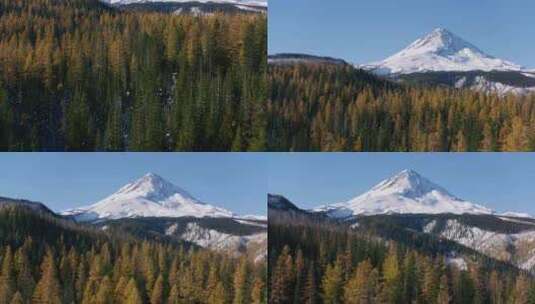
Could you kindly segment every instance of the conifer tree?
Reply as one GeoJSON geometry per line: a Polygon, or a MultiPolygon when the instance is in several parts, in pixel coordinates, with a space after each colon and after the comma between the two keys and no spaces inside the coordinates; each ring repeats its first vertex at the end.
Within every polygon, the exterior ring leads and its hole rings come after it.
{"type": "Polygon", "coordinates": [[[4,255],[2,261],[2,265],[0,273],[0,303],[4,303],[9,304],[15,292],[16,292],[15,287],[15,275],[13,267],[13,257],[12,252],[10,247],[6,247],[4,255]]]}
{"type": "Polygon", "coordinates": [[[157,279],[154,285],[151,295],[150,300],[151,304],[161,304],[163,303],[164,295],[164,280],[162,275],[160,274],[157,279]]]}
{"type": "Polygon", "coordinates": [[[250,284],[248,276],[249,271],[248,270],[248,266],[246,258],[242,258],[235,272],[234,277],[234,297],[233,304],[241,304],[250,303],[250,297],[249,299],[250,291],[250,284]]]}
{"type": "Polygon", "coordinates": [[[253,282],[252,287],[251,294],[251,298],[252,304],[265,304],[265,285],[263,281],[260,277],[256,277],[253,282]]]}
{"type": "Polygon", "coordinates": [[[143,301],[140,294],[139,290],[135,281],[132,277],[128,283],[126,289],[126,298],[124,303],[127,304],[143,304],[143,301]]]}
{"type": "Polygon", "coordinates": [[[60,283],[58,279],[58,273],[56,267],[55,259],[51,250],[49,249],[47,253],[43,259],[41,266],[41,277],[36,286],[32,299],[33,303],[44,304],[53,304],[61,302],[61,296],[60,283]]]}
{"type": "Polygon", "coordinates": [[[324,303],[335,304],[342,303],[342,286],[343,282],[341,265],[338,259],[334,264],[328,265],[323,278],[322,283],[322,294],[324,303]]]}
{"type": "Polygon", "coordinates": [[[95,304],[112,304],[113,302],[113,295],[112,290],[113,292],[111,281],[109,277],[105,276],[101,281],[98,288],[95,298],[95,304]]]}

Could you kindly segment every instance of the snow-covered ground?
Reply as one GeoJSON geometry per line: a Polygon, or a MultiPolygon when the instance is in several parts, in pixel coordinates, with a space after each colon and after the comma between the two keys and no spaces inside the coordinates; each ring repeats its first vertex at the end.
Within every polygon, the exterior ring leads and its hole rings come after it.
{"type": "Polygon", "coordinates": [[[233,213],[225,209],[213,206],[202,202],[193,197],[186,191],[174,185],[155,174],[149,173],[141,178],[124,186],[115,193],[96,203],[89,206],[65,211],[61,214],[74,216],[77,221],[92,221],[104,219],[113,219],[139,217],[182,217],[186,216],[199,217],[235,217],[233,213]]]}
{"type": "Polygon", "coordinates": [[[401,51],[382,61],[364,65],[359,67],[371,70],[378,74],[408,74],[417,72],[438,71],[471,71],[475,70],[488,71],[496,70],[503,71],[521,71],[522,67],[511,62],[488,55],[472,44],[447,30],[442,28],[437,28],[423,38],[418,39],[401,51]]]}
{"type": "Polygon", "coordinates": [[[446,213],[461,214],[465,213],[478,214],[492,214],[492,210],[477,204],[460,199],[452,195],[445,189],[433,183],[412,170],[405,170],[396,175],[379,183],[367,192],[352,199],[346,202],[322,206],[313,210],[316,211],[327,211],[330,216],[340,218],[358,215],[391,214],[435,214],[446,213]]]}

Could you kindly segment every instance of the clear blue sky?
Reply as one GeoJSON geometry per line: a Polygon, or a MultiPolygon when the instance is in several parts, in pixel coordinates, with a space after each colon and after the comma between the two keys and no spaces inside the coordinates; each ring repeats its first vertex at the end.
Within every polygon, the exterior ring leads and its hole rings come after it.
{"type": "Polygon", "coordinates": [[[346,201],[368,190],[378,182],[395,174],[404,169],[413,169],[437,184],[442,186],[455,196],[463,199],[482,204],[499,212],[508,211],[524,212],[535,215],[535,155],[531,154],[497,153],[493,154],[479,153],[468,154],[442,153],[328,153],[291,154],[287,153],[270,156],[269,175],[269,193],[282,194],[299,206],[309,208],[324,204],[346,201]]]}
{"type": "Polygon", "coordinates": [[[292,52],[299,52],[343,58],[354,63],[366,63],[386,58],[437,27],[445,27],[491,55],[505,59],[530,68],[535,68],[535,0],[450,0],[444,1],[416,0],[269,0],[269,53],[292,52]]]}
{"type": "Polygon", "coordinates": [[[23,198],[43,202],[52,209],[58,211],[95,202],[113,193],[122,186],[150,172],[155,173],[186,190],[199,199],[212,204],[223,207],[239,214],[266,214],[266,195],[267,191],[266,174],[266,163],[261,154],[242,153],[58,153],[0,153],[0,195],[15,198],[23,198]]]}

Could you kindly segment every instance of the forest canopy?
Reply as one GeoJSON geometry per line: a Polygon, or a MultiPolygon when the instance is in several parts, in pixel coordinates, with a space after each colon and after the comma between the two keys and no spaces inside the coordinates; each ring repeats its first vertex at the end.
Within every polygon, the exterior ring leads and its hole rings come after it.
{"type": "Polygon", "coordinates": [[[21,151],[224,151],[265,150],[265,117],[267,50],[267,23],[265,14],[218,14],[200,16],[118,11],[93,0],[0,0],[0,150],[21,151]]]}
{"type": "Polygon", "coordinates": [[[444,87],[422,86],[397,84],[375,77],[367,72],[345,65],[319,64],[296,64],[292,65],[270,65],[268,75],[271,86],[268,108],[269,116],[268,132],[269,151],[395,151],[403,152],[416,151],[535,151],[535,94],[529,96],[488,94],[467,89],[463,90],[444,87]]]}
{"type": "Polygon", "coordinates": [[[117,232],[107,233],[90,226],[83,226],[61,218],[17,207],[0,207],[0,303],[48,303],[135,304],[168,304],[211,303],[259,304],[266,303],[267,291],[265,282],[266,264],[262,262],[254,263],[244,256],[240,258],[197,247],[189,243],[168,243],[137,239],[117,232]]]}

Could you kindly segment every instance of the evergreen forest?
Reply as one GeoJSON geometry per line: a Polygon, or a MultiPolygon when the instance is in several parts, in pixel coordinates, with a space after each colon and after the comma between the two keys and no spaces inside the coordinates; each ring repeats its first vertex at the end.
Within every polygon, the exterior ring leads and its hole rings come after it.
{"type": "Polygon", "coordinates": [[[270,86],[268,109],[268,134],[269,150],[276,151],[370,151],[393,152],[426,151],[535,151],[535,95],[510,95],[502,96],[469,90],[438,86],[398,83],[376,77],[369,73],[346,64],[331,64],[304,63],[300,64],[270,64],[268,75],[270,86]]]}
{"type": "Polygon", "coordinates": [[[97,0],[0,0],[0,151],[257,151],[266,149],[266,125],[265,102],[267,98],[266,72],[267,68],[267,19],[265,14],[239,13],[219,13],[197,16],[121,10],[105,5],[97,0]]]}
{"type": "MultiPolygon", "coordinates": [[[[478,254],[466,255],[462,257],[465,263],[459,262],[461,257],[452,258],[424,246],[412,246],[410,238],[408,243],[393,240],[384,235],[380,236],[373,230],[365,229],[352,229],[346,224],[335,223],[317,216],[292,216],[290,212],[280,217],[276,212],[271,212],[269,220],[269,303],[337,304],[346,303],[356,304],[395,303],[403,304],[414,303],[448,304],[453,303],[535,303],[535,281],[530,274],[511,267],[504,266],[498,267],[489,259],[478,254]]],[[[439,239],[434,245],[446,246],[439,239]]],[[[426,244],[433,247],[433,241],[426,244]]]]}
{"type": "Polygon", "coordinates": [[[244,257],[237,257],[200,248],[187,243],[158,242],[138,239],[126,234],[106,232],[89,225],[81,225],[45,212],[40,212],[17,206],[2,206],[0,210],[0,303],[13,304],[35,303],[44,304],[72,303],[95,304],[175,304],[208,303],[259,304],[267,302],[266,267],[265,263],[255,263],[244,257]]]}

